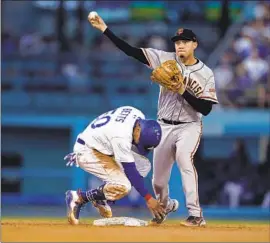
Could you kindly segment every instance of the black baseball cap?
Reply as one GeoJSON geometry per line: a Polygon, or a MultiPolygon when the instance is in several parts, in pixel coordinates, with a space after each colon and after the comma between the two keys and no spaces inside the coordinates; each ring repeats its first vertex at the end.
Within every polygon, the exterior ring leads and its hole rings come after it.
{"type": "Polygon", "coordinates": [[[179,28],[176,33],[171,39],[174,43],[175,42],[179,40],[189,40],[195,42],[197,42],[197,38],[193,31],[189,29],[179,28]]]}

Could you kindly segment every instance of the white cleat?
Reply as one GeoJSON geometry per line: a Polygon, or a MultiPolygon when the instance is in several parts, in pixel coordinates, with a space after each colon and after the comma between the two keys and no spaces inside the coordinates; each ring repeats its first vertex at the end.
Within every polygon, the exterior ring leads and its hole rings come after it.
{"type": "Polygon", "coordinates": [[[78,225],[79,223],[79,217],[80,211],[83,205],[85,204],[79,196],[77,192],[69,190],[69,191],[66,192],[66,199],[65,197],[67,208],[67,212],[68,222],[73,225],[78,225]]]}

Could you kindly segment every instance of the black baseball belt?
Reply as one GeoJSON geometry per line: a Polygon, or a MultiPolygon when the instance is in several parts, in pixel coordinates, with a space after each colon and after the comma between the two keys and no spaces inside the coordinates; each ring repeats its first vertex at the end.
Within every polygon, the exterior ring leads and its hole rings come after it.
{"type": "Polygon", "coordinates": [[[173,125],[177,125],[189,123],[191,122],[184,122],[178,121],[174,121],[163,119],[157,119],[160,121],[165,122],[163,123],[173,125]]]}
{"type": "Polygon", "coordinates": [[[80,138],[78,138],[77,141],[79,144],[84,145],[85,145],[85,141],[80,138]]]}

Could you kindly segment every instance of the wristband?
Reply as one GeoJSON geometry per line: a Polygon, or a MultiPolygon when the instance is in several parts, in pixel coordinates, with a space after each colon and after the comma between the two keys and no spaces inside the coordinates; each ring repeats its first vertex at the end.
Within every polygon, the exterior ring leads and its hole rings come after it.
{"type": "Polygon", "coordinates": [[[147,193],[144,197],[147,202],[151,197],[152,199],[152,195],[148,193],[148,195],[147,193]]]}

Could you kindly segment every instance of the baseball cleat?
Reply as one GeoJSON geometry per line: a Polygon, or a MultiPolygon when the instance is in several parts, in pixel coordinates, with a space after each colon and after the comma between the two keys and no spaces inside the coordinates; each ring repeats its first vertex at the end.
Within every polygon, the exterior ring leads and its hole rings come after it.
{"type": "Polygon", "coordinates": [[[73,225],[75,225],[79,224],[79,217],[80,211],[82,207],[85,203],[81,198],[76,191],[72,191],[70,190],[66,192],[66,199],[65,197],[67,208],[67,212],[68,222],[73,225]]]}
{"type": "Polygon", "coordinates": [[[206,226],[206,222],[203,217],[201,217],[189,216],[185,221],[181,223],[182,226],[193,227],[204,227],[206,226]]]}
{"type": "Polygon", "coordinates": [[[97,209],[100,215],[104,218],[111,218],[112,216],[112,212],[111,208],[107,202],[106,200],[100,200],[96,201],[92,201],[93,206],[97,209]]]}
{"type": "Polygon", "coordinates": [[[160,224],[164,222],[166,219],[169,213],[177,211],[179,207],[179,202],[175,199],[170,199],[170,202],[169,207],[167,207],[165,215],[161,219],[155,218],[152,219],[151,222],[156,224],[160,224]]]}

